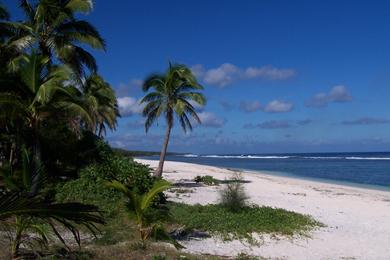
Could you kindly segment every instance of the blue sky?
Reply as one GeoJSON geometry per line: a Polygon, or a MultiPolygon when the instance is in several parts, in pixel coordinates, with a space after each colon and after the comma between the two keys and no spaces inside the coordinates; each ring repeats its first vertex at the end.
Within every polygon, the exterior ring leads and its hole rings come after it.
{"type": "MultiPolygon", "coordinates": [[[[205,88],[204,94],[208,97],[208,106],[198,109],[204,124],[196,127],[191,135],[184,135],[179,128],[175,127],[169,151],[204,153],[264,153],[352,151],[390,151],[390,1],[288,1],[271,0],[237,1],[151,1],[95,1],[95,11],[85,18],[97,27],[107,42],[107,52],[94,52],[97,58],[100,72],[116,89],[123,115],[116,132],[109,133],[107,137],[111,144],[128,149],[160,150],[164,129],[163,119],[146,135],[143,128],[138,101],[143,95],[139,87],[143,79],[152,72],[165,72],[169,61],[185,64],[192,68],[205,88]]],[[[17,12],[13,6],[10,11],[18,17],[17,12]]]]}

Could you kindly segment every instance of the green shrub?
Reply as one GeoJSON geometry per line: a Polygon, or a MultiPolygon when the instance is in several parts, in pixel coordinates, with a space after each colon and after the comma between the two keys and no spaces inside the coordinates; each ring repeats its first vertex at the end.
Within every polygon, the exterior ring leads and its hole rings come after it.
{"type": "Polygon", "coordinates": [[[79,178],[56,185],[56,200],[61,202],[66,201],[74,201],[96,205],[103,211],[106,216],[112,215],[116,210],[118,208],[119,202],[123,201],[122,196],[119,192],[108,188],[105,182],[115,180],[125,183],[134,188],[135,191],[140,194],[144,193],[152,187],[155,179],[152,177],[150,168],[134,161],[133,159],[116,155],[111,155],[106,157],[105,161],[99,164],[98,163],[94,163],[82,169],[79,174],[79,178]]]}
{"type": "MultiPolygon", "coordinates": [[[[260,260],[260,258],[255,256],[251,256],[245,253],[241,253],[237,255],[235,259],[236,260],[260,260]]],[[[263,259],[262,257],[261,259],[263,259]]]]}
{"type": "Polygon", "coordinates": [[[237,212],[239,211],[246,206],[246,201],[249,197],[246,195],[244,187],[242,183],[243,181],[242,175],[238,173],[236,173],[229,181],[224,188],[220,191],[220,195],[221,205],[233,212],[237,212]]]}
{"type": "Polygon", "coordinates": [[[313,227],[324,226],[309,216],[282,209],[268,207],[248,206],[237,212],[232,212],[221,205],[210,204],[208,205],[189,205],[181,203],[173,203],[169,202],[168,207],[174,223],[185,226],[188,230],[198,230],[208,232],[212,234],[217,235],[226,240],[235,239],[242,239],[251,242],[255,242],[252,237],[252,233],[266,233],[286,235],[306,235],[313,227]]]}
{"type": "Polygon", "coordinates": [[[208,175],[204,175],[206,176],[196,176],[194,179],[195,182],[200,183],[204,183],[206,185],[218,185],[219,183],[219,181],[212,176],[208,175]]]}

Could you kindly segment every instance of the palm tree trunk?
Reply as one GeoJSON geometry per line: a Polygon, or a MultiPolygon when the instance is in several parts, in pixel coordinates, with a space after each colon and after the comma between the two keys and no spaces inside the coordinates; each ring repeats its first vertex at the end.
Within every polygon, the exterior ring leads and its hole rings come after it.
{"type": "Polygon", "coordinates": [[[41,156],[41,144],[39,136],[38,122],[34,122],[36,123],[33,126],[34,135],[33,146],[33,162],[34,176],[32,176],[30,192],[28,193],[32,196],[34,196],[37,194],[39,185],[40,177],[41,179],[39,168],[40,168],[41,156]]]}
{"type": "Polygon", "coordinates": [[[154,174],[155,177],[161,178],[162,176],[163,168],[166,154],[168,145],[169,144],[170,134],[172,126],[172,122],[168,122],[166,131],[165,138],[162,150],[160,156],[159,164],[154,174]]]}
{"type": "Polygon", "coordinates": [[[16,217],[15,222],[16,226],[15,237],[11,244],[11,249],[12,259],[18,259],[19,255],[20,243],[21,243],[22,235],[21,221],[20,217],[16,217]]]}

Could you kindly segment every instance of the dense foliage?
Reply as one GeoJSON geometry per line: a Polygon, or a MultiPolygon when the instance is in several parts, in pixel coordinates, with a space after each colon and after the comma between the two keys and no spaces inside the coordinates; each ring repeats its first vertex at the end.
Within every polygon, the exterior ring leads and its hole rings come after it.
{"type": "Polygon", "coordinates": [[[56,191],[56,198],[60,201],[75,201],[97,205],[102,210],[109,216],[116,212],[118,208],[118,203],[122,202],[122,195],[118,191],[107,188],[107,181],[116,180],[127,184],[134,188],[137,193],[141,194],[147,191],[153,186],[154,180],[150,173],[150,168],[146,166],[136,162],[131,157],[125,157],[108,152],[105,153],[102,161],[93,163],[81,170],[78,178],[58,184],[56,191]]]}
{"type": "Polygon", "coordinates": [[[20,7],[26,16],[20,21],[8,20],[13,17],[1,6],[0,19],[0,165],[9,164],[14,168],[21,166],[20,150],[24,146],[31,150],[37,162],[43,162],[50,176],[74,175],[80,166],[75,158],[82,152],[81,142],[90,132],[101,137],[107,129],[115,129],[119,114],[115,93],[109,84],[98,74],[94,57],[81,46],[88,46],[97,49],[104,49],[105,44],[98,32],[89,22],[79,19],[80,15],[87,13],[94,7],[91,0],[48,0],[32,1],[20,0],[20,7]]]}
{"type": "Polygon", "coordinates": [[[104,160],[110,152],[106,145],[102,144],[98,136],[103,136],[107,129],[115,129],[119,114],[115,92],[111,87],[98,73],[95,58],[85,47],[96,49],[105,49],[105,42],[97,30],[88,22],[80,18],[93,9],[93,2],[88,0],[39,0],[35,1],[19,0],[19,6],[25,16],[20,20],[13,21],[5,6],[0,5],[0,196],[0,224],[6,224],[12,246],[13,257],[20,257],[20,247],[31,247],[33,252],[37,250],[39,245],[47,245],[49,233],[54,234],[63,242],[62,236],[66,229],[80,242],[79,228],[83,226],[90,231],[96,232],[96,224],[104,224],[97,206],[71,201],[61,203],[55,202],[49,185],[63,179],[76,178],[80,169],[89,164],[104,160]],[[51,232],[46,231],[47,226],[51,232]]]}
{"type": "Polygon", "coordinates": [[[23,148],[21,157],[23,168],[14,170],[12,166],[5,167],[0,171],[4,184],[0,185],[0,227],[2,227],[2,231],[7,231],[11,246],[11,252],[14,257],[22,257],[21,248],[30,248],[35,255],[39,256],[37,249],[47,249],[51,236],[54,235],[65,244],[62,234],[58,231],[60,227],[72,233],[77,243],[80,243],[80,236],[78,228],[82,226],[94,234],[98,231],[96,224],[104,224],[104,221],[97,207],[92,205],[71,202],[67,203],[59,203],[47,198],[41,189],[45,183],[45,169],[41,163],[39,169],[35,168],[37,164],[27,149],[23,148]],[[35,182],[33,180],[38,176],[42,177],[35,182]]]}

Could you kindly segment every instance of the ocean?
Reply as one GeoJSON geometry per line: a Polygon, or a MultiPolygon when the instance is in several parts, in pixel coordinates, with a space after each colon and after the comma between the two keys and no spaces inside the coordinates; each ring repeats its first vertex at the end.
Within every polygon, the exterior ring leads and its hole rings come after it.
{"type": "MultiPolygon", "coordinates": [[[[215,154],[203,155],[192,154],[176,155],[167,156],[166,160],[171,161],[176,161],[200,164],[228,168],[256,171],[264,171],[270,174],[307,179],[318,181],[345,184],[343,185],[362,186],[368,188],[381,189],[390,191],[390,152],[370,152],[368,153],[329,153],[285,154],[253,154],[219,155],[215,154]]],[[[156,157],[147,157],[150,159],[158,159],[157,155],[156,157]]]]}

